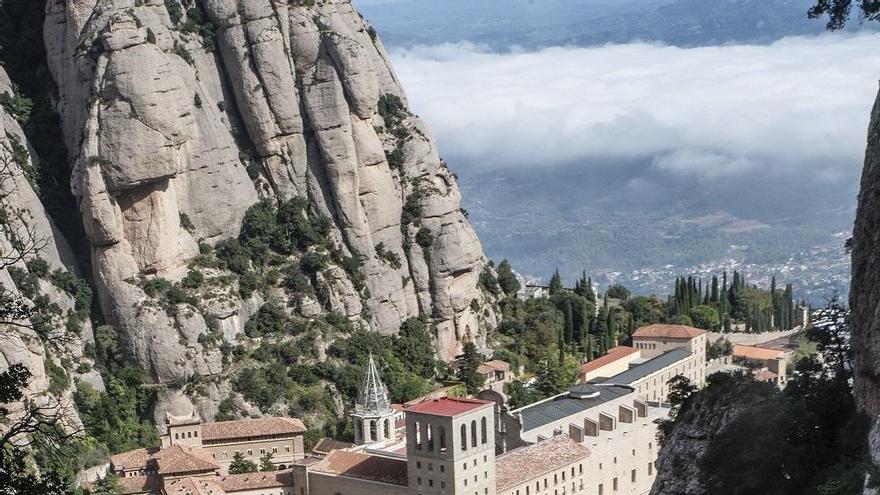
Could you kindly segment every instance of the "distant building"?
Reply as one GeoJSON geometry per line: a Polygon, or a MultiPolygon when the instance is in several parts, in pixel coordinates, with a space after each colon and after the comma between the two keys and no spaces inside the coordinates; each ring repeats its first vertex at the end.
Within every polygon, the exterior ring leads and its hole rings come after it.
{"type": "Polygon", "coordinates": [[[605,355],[580,365],[578,381],[582,383],[600,378],[613,376],[628,370],[631,364],[641,358],[641,351],[632,347],[622,346],[612,347],[605,355]]]}
{"type": "Polygon", "coordinates": [[[787,366],[794,353],[792,350],[772,348],[759,346],[734,345],[732,355],[734,363],[743,365],[752,370],[756,380],[766,382],[772,382],[781,387],[785,385],[787,378],[787,366]]]}
{"type": "Polygon", "coordinates": [[[547,298],[550,294],[550,288],[549,286],[534,284],[525,284],[518,292],[516,296],[521,300],[536,299],[547,298]]]}
{"type": "Polygon", "coordinates": [[[504,361],[498,360],[492,360],[483,363],[476,369],[478,373],[485,377],[484,388],[493,390],[497,392],[503,392],[504,385],[513,381],[513,377],[510,368],[510,364],[504,361]]]}
{"type": "Polygon", "coordinates": [[[608,378],[594,380],[603,384],[627,385],[633,387],[642,399],[651,401],[666,402],[668,392],[668,381],[678,375],[683,375],[699,388],[705,384],[706,349],[707,333],[703,330],[682,325],[672,325],[656,324],[640,328],[633,333],[633,347],[641,352],[642,359],[631,361],[630,369],[608,378]]]}

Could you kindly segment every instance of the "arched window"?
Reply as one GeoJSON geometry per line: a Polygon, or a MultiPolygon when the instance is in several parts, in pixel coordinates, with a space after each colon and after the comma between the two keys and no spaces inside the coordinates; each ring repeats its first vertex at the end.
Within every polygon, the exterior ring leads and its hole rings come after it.
{"type": "Polygon", "coordinates": [[[427,448],[430,452],[434,450],[434,448],[433,427],[431,423],[427,423],[427,440],[428,444],[427,448]]]}
{"type": "Polygon", "coordinates": [[[390,419],[386,418],[384,421],[384,437],[387,439],[391,437],[391,428],[390,419]]]}
{"type": "Polygon", "coordinates": [[[467,442],[466,425],[462,423],[460,430],[461,450],[467,450],[467,442]]]}
{"type": "Polygon", "coordinates": [[[377,438],[377,425],[375,420],[371,420],[370,422],[369,429],[369,437],[366,441],[375,441],[377,438]]]}
{"type": "Polygon", "coordinates": [[[475,420],[472,420],[471,425],[471,446],[476,448],[477,444],[477,425],[475,420]]]}
{"type": "Polygon", "coordinates": [[[481,420],[481,443],[486,445],[487,441],[487,420],[484,416],[481,420]]]}
{"type": "Polygon", "coordinates": [[[414,426],[415,431],[414,435],[415,441],[415,445],[417,449],[422,449],[421,430],[420,423],[415,421],[414,426]]]}
{"type": "Polygon", "coordinates": [[[438,429],[439,442],[440,452],[446,452],[447,447],[446,444],[446,435],[445,428],[441,425],[438,429]]]}

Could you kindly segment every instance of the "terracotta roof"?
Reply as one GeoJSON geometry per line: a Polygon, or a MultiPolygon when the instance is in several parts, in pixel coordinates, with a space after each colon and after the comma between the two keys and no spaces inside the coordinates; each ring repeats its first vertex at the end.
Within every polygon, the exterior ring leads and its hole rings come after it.
{"type": "Polygon", "coordinates": [[[157,475],[148,475],[146,476],[139,476],[119,478],[119,482],[120,490],[119,495],[154,494],[159,494],[163,483],[161,476],[157,475]]]}
{"type": "Polygon", "coordinates": [[[446,397],[425,402],[412,406],[406,409],[407,412],[411,412],[448,417],[452,417],[493,404],[494,402],[475,399],[460,398],[452,397],[446,397]]]}
{"type": "Polygon", "coordinates": [[[324,455],[333,450],[343,450],[351,448],[356,444],[339,441],[327,438],[321,438],[312,449],[313,453],[324,455]]]}
{"type": "Polygon", "coordinates": [[[287,434],[292,435],[305,432],[306,428],[301,419],[280,417],[269,417],[265,418],[256,418],[231,421],[206,423],[202,424],[202,440],[206,442],[235,439],[287,434]]]}
{"type": "Polygon", "coordinates": [[[769,360],[778,358],[785,354],[785,351],[760,347],[741,345],[734,345],[733,350],[733,356],[738,357],[755,360],[769,360]]]}
{"type": "Polygon", "coordinates": [[[228,493],[221,487],[216,484],[213,479],[204,477],[190,478],[192,477],[167,481],[164,486],[164,495],[224,495],[228,493]]]}
{"type": "Polygon", "coordinates": [[[580,368],[580,373],[589,373],[623,358],[633,354],[640,353],[640,351],[632,347],[624,346],[617,346],[608,350],[606,354],[589,362],[582,364],[580,368]]]}
{"type": "Polygon", "coordinates": [[[157,448],[141,448],[113,455],[109,459],[115,470],[136,470],[148,467],[148,463],[153,459],[153,455],[160,450],[157,448]]]}
{"type": "Polygon", "coordinates": [[[774,381],[778,378],[777,374],[771,371],[764,369],[766,370],[758,370],[753,373],[754,379],[758,381],[763,381],[765,382],[770,381],[774,381]]]}
{"type": "Polygon", "coordinates": [[[493,371],[509,371],[510,367],[510,364],[504,361],[498,360],[487,361],[483,363],[477,368],[477,372],[482,374],[486,374],[493,371]]]}
{"type": "Polygon", "coordinates": [[[705,330],[683,325],[655,324],[649,326],[641,327],[633,333],[633,337],[650,338],[664,338],[687,339],[691,339],[706,333],[705,330]]]}
{"type": "Polygon", "coordinates": [[[212,481],[223,489],[228,493],[232,493],[240,491],[246,491],[288,487],[293,485],[294,475],[292,470],[286,470],[282,471],[266,472],[247,473],[223,476],[219,476],[211,478],[212,481]]]}
{"type": "MultiPolygon", "coordinates": [[[[403,404],[404,408],[407,408],[411,406],[432,400],[441,398],[448,397],[452,391],[458,389],[460,385],[451,385],[449,386],[443,387],[432,391],[427,394],[408,401],[403,404]]],[[[450,364],[450,369],[453,367],[450,364]]]]}
{"type": "Polygon", "coordinates": [[[179,445],[173,445],[160,451],[154,456],[158,466],[157,472],[162,475],[216,470],[220,467],[213,461],[212,456],[208,451],[197,447],[183,447],[179,445]]]}
{"type": "Polygon", "coordinates": [[[405,460],[394,459],[373,455],[337,450],[333,450],[325,458],[311,467],[312,471],[322,473],[356,478],[403,486],[407,486],[407,468],[405,460]]]}
{"type": "Polygon", "coordinates": [[[566,435],[559,435],[533,445],[513,450],[496,458],[496,489],[499,493],[589,457],[591,453],[589,449],[566,435]]]}
{"type": "Polygon", "coordinates": [[[391,409],[397,412],[401,412],[405,410],[405,406],[401,404],[391,404],[391,409]]]}

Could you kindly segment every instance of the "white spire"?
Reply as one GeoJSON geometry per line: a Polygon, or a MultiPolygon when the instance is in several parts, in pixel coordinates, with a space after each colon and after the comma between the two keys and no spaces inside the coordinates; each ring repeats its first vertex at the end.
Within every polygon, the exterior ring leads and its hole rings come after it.
{"type": "Polygon", "coordinates": [[[390,410],[390,403],[386,387],[382,383],[376,368],[372,353],[370,353],[368,366],[356,405],[356,413],[363,416],[381,416],[387,414],[390,410]]]}

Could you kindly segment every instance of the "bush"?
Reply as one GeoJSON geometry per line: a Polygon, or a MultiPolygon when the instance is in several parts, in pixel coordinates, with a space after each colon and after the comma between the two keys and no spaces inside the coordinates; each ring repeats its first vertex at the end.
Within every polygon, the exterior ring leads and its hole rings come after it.
{"type": "Polygon", "coordinates": [[[49,264],[43,259],[38,257],[30,260],[25,263],[29,273],[37,277],[42,278],[46,277],[49,272],[49,264]]]}
{"type": "Polygon", "coordinates": [[[204,282],[204,276],[201,272],[194,270],[190,270],[181,282],[182,287],[190,289],[195,289],[200,287],[204,282]]]}
{"type": "Polygon", "coordinates": [[[52,283],[57,287],[74,297],[75,307],[77,312],[90,312],[93,295],[91,287],[88,282],[78,277],[71,272],[58,269],[52,273],[52,283]]]}
{"type": "Polygon", "coordinates": [[[415,239],[417,244],[424,250],[429,249],[433,243],[434,239],[433,235],[429,229],[425,227],[421,227],[417,233],[415,239]]]}
{"type": "Polygon", "coordinates": [[[172,283],[162,277],[157,277],[147,281],[142,287],[145,293],[150,297],[156,298],[165,293],[169,289],[171,288],[172,283]]]}
{"type": "Polygon", "coordinates": [[[408,112],[402,100],[398,96],[387,93],[380,96],[378,103],[378,112],[389,126],[396,125],[408,116],[408,112]]]}
{"type": "Polygon", "coordinates": [[[70,387],[70,380],[68,375],[63,368],[55,364],[53,360],[47,355],[44,359],[44,367],[46,374],[50,380],[49,392],[54,395],[60,395],[70,387]]]}
{"type": "Polygon", "coordinates": [[[10,115],[23,127],[29,122],[34,105],[31,99],[14,93],[4,92],[0,95],[0,104],[6,111],[10,115]]]}
{"type": "Polygon", "coordinates": [[[253,338],[284,333],[288,326],[289,318],[285,311],[276,302],[266,302],[260,309],[245,325],[244,330],[247,336],[253,338]]]}

